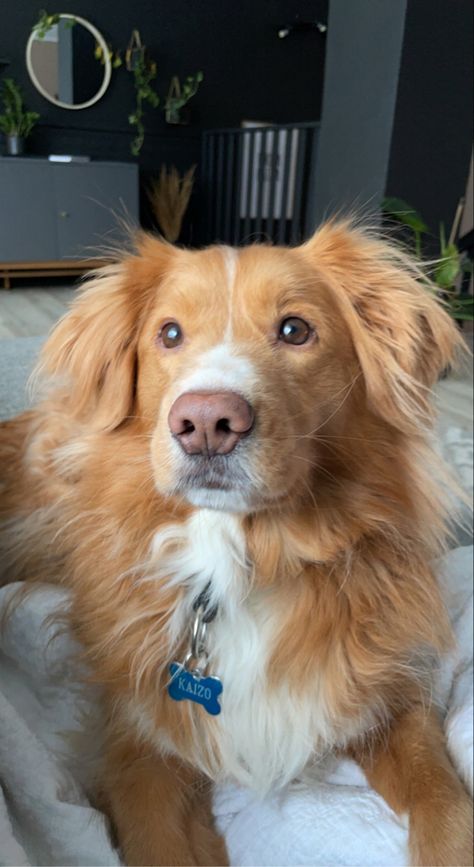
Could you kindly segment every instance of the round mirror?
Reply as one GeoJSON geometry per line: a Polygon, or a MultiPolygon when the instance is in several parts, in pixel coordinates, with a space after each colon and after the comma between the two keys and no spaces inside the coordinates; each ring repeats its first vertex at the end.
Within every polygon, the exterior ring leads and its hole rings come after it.
{"type": "Polygon", "coordinates": [[[111,64],[107,45],[102,35],[90,22],[76,15],[60,14],[57,22],[46,28],[34,27],[30,35],[26,50],[26,63],[31,80],[39,92],[48,100],[59,107],[76,110],[86,108],[97,102],[104,94],[109,84],[111,76],[111,64]]]}

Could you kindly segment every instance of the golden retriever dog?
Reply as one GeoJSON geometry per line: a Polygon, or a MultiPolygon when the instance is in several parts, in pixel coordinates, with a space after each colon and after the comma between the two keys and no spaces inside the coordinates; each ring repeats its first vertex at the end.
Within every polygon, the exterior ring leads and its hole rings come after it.
{"type": "Polygon", "coordinates": [[[111,820],[127,865],[226,865],[225,845],[213,826],[211,799],[214,781],[233,780],[263,793],[283,787],[329,751],[349,754],[361,764],[369,781],[397,813],[408,815],[411,858],[415,865],[471,865],[471,802],[448,756],[438,713],[430,701],[432,676],[438,657],[451,645],[450,627],[431,564],[444,546],[446,521],[437,465],[430,443],[430,388],[459,351],[463,340],[414,263],[390,244],[349,223],[333,221],[300,247],[286,248],[261,245],[184,250],[143,234],[135,252],[96,272],[46,342],[37,374],[44,392],[35,408],[2,426],[3,486],[2,562],[6,580],[62,582],[71,593],[70,626],[82,647],[92,679],[101,685],[106,716],[106,746],[96,795],[111,820]]]}

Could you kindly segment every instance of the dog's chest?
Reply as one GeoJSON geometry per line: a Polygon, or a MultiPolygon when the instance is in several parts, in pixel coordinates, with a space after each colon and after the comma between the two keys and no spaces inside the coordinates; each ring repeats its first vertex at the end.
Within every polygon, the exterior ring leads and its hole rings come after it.
{"type": "MultiPolygon", "coordinates": [[[[171,645],[189,634],[193,619],[193,602],[205,587],[209,587],[209,606],[217,605],[217,616],[207,627],[206,646],[208,657],[207,674],[219,677],[222,683],[221,712],[217,717],[210,717],[202,706],[195,705],[192,710],[196,723],[195,730],[203,736],[203,753],[197,760],[212,777],[230,777],[263,791],[290,781],[304,768],[314,752],[335,741],[323,678],[316,669],[310,682],[302,687],[282,679],[275,685],[269,686],[268,668],[279,634],[281,618],[277,600],[272,592],[249,588],[244,537],[237,518],[213,512],[201,511],[196,513],[180,533],[182,544],[170,581],[185,586],[185,593],[169,624],[171,645]],[[212,740],[215,764],[209,767],[209,744],[212,740]]],[[[156,557],[160,556],[160,540],[157,536],[155,547],[156,557]]],[[[193,750],[199,754],[199,737],[193,750]]],[[[169,732],[164,739],[169,749],[169,732]]]]}
{"type": "Polygon", "coordinates": [[[262,792],[289,782],[304,768],[311,756],[328,734],[327,720],[317,701],[317,676],[306,692],[294,688],[284,679],[271,687],[268,679],[269,665],[277,637],[278,619],[269,599],[253,593],[237,610],[231,618],[224,613],[209,632],[209,673],[217,675],[222,681],[223,689],[221,700],[222,711],[214,727],[222,769],[225,775],[258,789],[262,792]]]}

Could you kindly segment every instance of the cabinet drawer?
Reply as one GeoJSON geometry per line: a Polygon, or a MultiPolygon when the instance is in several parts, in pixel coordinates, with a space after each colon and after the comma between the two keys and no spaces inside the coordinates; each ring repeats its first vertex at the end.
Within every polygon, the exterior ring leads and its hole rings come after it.
{"type": "Polygon", "coordinates": [[[25,159],[11,159],[5,157],[0,159],[0,261],[45,261],[58,259],[56,215],[52,206],[53,198],[53,179],[47,163],[38,164],[38,161],[25,159]]]}
{"type": "Polygon", "coordinates": [[[123,229],[118,225],[117,217],[126,218],[128,222],[138,225],[138,186],[137,169],[135,165],[119,164],[90,163],[86,165],[67,165],[53,164],[54,202],[57,221],[58,252],[59,258],[93,258],[104,244],[116,243],[123,239],[123,229]]]}

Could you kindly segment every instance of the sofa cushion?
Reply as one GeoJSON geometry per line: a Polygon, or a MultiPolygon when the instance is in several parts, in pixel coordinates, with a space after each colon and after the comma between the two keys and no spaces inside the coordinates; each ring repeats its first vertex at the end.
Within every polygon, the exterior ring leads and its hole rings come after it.
{"type": "Polygon", "coordinates": [[[10,418],[22,411],[29,405],[27,386],[28,379],[35,363],[41,347],[45,340],[44,336],[0,339],[0,419],[10,418]]]}

